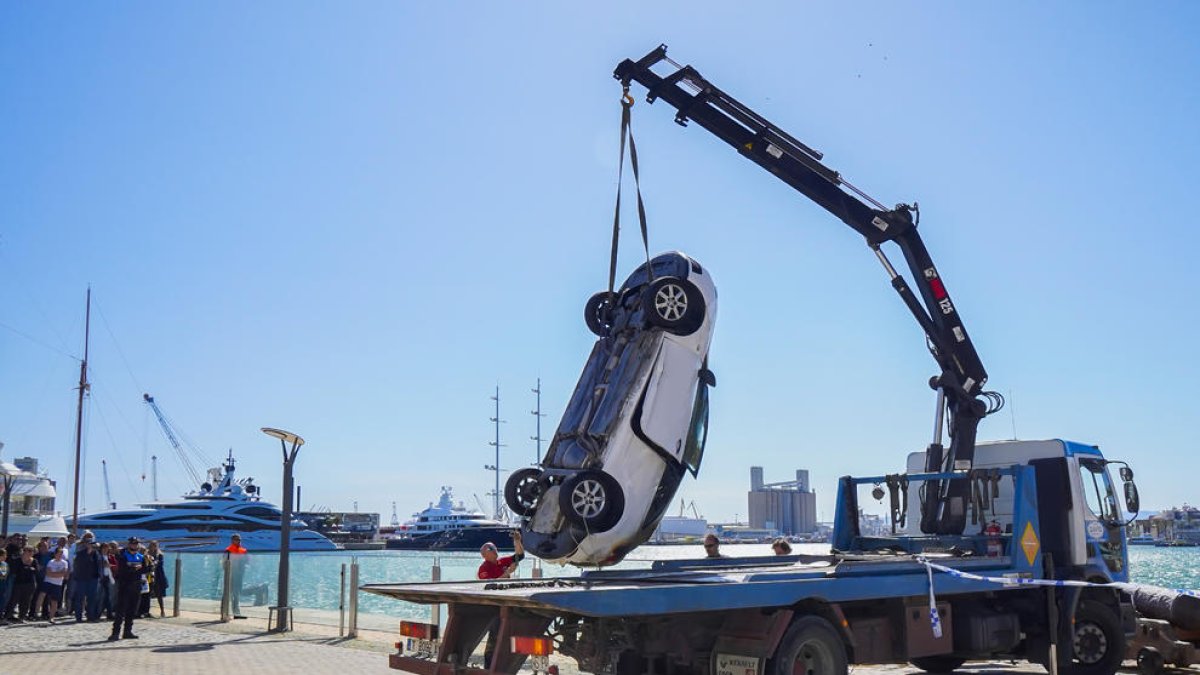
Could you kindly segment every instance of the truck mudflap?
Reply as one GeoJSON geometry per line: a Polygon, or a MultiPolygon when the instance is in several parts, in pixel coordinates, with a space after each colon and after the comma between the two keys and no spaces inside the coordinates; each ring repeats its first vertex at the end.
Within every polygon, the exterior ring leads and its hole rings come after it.
{"type": "Polygon", "coordinates": [[[420,652],[405,654],[404,643],[397,643],[398,652],[389,656],[389,667],[420,675],[516,674],[526,660],[528,655],[512,652],[513,637],[543,636],[551,621],[551,617],[532,613],[517,607],[450,603],[447,623],[434,659],[420,652]],[[486,638],[485,661],[479,665],[471,665],[471,657],[486,638]]]}

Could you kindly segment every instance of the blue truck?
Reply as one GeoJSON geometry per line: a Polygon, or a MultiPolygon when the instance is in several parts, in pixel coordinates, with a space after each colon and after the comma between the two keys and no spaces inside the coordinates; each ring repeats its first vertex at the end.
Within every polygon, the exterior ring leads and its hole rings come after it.
{"type": "Polygon", "coordinates": [[[693,68],[670,61],[663,45],[640,59],[623,61],[613,74],[623,85],[623,119],[628,119],[633,82],[646,87],[648,102],[663,101],[674,107],[678,124],[694,122],[862,234],[900,298],[924,331],[928,348],[940,370],[929,382],[937,398],[932,442],[898,473],[839,480],[833,537],[829,554],[663,561],[643,570],[591,570],[573,578],[367,585],[364,590],[404,601],[448,606],[446,626],[403,621],[391,667],[420,675],[512,674],[524,666],[555,672],[547,657],[553,651],[575,659],[581,671],[619,675],[845,675],[850,664],[911,663],[931,673],[951,672],[970,659],[1020,659],[1045,665],[1053,675],[1111,675],[1120,665],[1137,624],[1129,593],[1126,521],[1117,494],[1130,514],[1139,511],[1132,469],[1104,457],[1098,447],[1061,440],[976,443],[979,421],[1003,407],[1003,397],[983,389],[988,377],[943,280],[918,233],[919,211],[915,204],[886,208],[821,162],[822,156],[707,81],[693,68]],[[888,530],[881,535],[861,528],[861,506],[873,498],[890,513],[888,530]],[[914,280],[911,285],[884,254],[883,244],[898,246],[914,280]],[[483,664],[471,658],[486,638],[489,645],[483,664]],[[1116,489],[1108,465],[1119,465],[1123,487],[1116,489]]]}

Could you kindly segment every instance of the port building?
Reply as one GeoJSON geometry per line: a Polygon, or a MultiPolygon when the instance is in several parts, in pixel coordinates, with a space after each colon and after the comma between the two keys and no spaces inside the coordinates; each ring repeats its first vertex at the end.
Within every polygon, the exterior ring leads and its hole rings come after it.
{"type": "Polygon", "coordinates": [[[801,469],[795,472],[795,480],[771,483],[765,483],[763,476],[763,468],[755,466],[750,469],[750,490],[748,494],[749,527],[776,531],[785,536],[812,534],[817,528],[816,494],[810,487],[808,470],[801,469]]]}

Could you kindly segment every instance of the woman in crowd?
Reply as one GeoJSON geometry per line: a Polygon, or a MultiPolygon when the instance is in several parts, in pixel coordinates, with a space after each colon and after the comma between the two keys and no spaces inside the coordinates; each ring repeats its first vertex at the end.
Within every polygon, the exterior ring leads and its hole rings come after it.
{"type": "Polygon", "coordinates": [[[158,542],[151,540],[148,545],[145,556],[149,592],[142,595],[139,607],[139,618],[154,618],[151,612],[152,602],[156,598],[160,612],[159,617],[165,617],[164,596],[168,585],[164,571],[164,556],[160,549],[158,542]]]}
{"type": "Polygon", "coordinates": [[[48,605],[48,617],[51,624],[55,624],[58,609],[63,597],[63,591],[68,576],[69,566],[64,556],[64,549],[60,547],[55,549],[53,558],[47,563],[45,575],[36,604],[40,607],[44,598],[48,605]]]}

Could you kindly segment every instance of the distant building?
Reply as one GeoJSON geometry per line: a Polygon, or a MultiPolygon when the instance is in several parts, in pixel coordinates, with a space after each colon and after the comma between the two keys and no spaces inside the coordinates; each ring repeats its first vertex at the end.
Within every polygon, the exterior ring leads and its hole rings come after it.
{"type": "Polygon", "coordinates": [[[789,536],[816,532],[816,496],[809,483],[808,470],[796,470],[796,480],[774,483],[764,483],[762,467],[751,467],[751,488],[748,494],[749,520],[750,527],[776,531],[789,536]]]}

